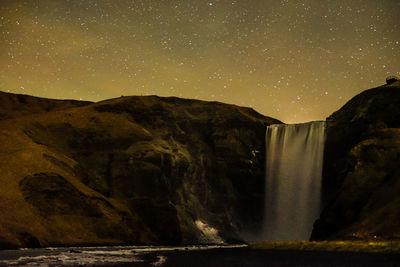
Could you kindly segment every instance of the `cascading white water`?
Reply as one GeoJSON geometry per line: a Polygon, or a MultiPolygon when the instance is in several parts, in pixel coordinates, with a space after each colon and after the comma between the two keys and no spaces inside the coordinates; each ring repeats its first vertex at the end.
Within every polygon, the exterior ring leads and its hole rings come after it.
{"type": "Polygon", "coordinates": [[[311,234],[313,223],[319,216],[320,208],[322,167],[325,132],[325,122],[321,121],[307,123],[287,125],[283,124],[268,126],[266,130],[266,192],[263,237],[264,240],[308,240],[311,234]]]}

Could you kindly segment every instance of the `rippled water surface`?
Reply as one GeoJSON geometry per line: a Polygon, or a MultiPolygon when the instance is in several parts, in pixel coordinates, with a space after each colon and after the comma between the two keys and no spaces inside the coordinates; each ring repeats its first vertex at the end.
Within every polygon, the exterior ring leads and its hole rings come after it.
{"type": "Polygon", "coordinates": [[[0,266],[135,266],[157,266],[168,267],[172,266],[209,267],[234,267],[253,266],[257,267],[266,266],[355,266],[400,266],[400,254],[390,253],[331,252],[313,251],[295,251],[252,249],[244,246],[198,246],[176,247],[145,247],[131,246],[109,247],[76,247],[6,250],[0,251],[0,266]]]}
{"type": "Polygon", "coordinates": [[[194,246],[172,247],[127,246],[99,247],[74,247],[29,249],[9,250],[0,251],[0,266],[118,266],[122,265],[131,266],[163,266],[166,262],[168,257],[168,253],[181,251],[206,250],[221,248],[236,248],[245,247],[245,245],[235,245],[233,246],[194,246]]]}

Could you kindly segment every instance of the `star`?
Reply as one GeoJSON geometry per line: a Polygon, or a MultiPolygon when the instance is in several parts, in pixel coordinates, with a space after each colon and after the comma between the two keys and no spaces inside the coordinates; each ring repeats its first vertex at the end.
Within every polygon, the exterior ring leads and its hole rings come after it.
{"type": "Polygon", "coordinates": [[[6,1],[0,5],[0,90],[53,98],[71,98],[97,101],[124,95],[139,95],[152,94],[218,101],[253,107],[258,112],[290,123],[324,119],[343,104],[348,99],[366,89],[384,84],[386,75],[399,74],[400,66],[399,30],[400,22],[397,18],[400,8],[396,1],[377,2],[372,0],[365,0],[362,5],[353,1],[341,2],[328,1],[322,2],[314,1],[301,3],[290,1],[207,1],[189,0],[181,2],[161,1],[95,1],[83,0],[69,1],[53,0],[31,1],[6,1]]]}

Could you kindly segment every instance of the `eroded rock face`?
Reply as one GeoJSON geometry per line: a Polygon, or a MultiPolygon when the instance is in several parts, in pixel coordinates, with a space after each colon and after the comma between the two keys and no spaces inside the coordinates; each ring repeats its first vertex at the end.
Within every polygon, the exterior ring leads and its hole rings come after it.
{"type": "Polygon", "coordinates": [[[241,240],[243,232],[257,231],[262,218],[264,193],[264,140],[265,126],[279,121],[263,116],[251,109],[219,103],[151,96],[147,97],[124,97],[76,108],[61,110],[0,122],[0,142],[5,152],[0,159],[0,170],[9,170],[1,179],[0,191],[9,192],[3,198],[11,199],[18,209],[14,214],[15,220],[0,218],[0,241],[23,247],[29,240],[36,241],[42,245],[69,244],[167,244],[199,243],[216,241],[232,242],[241,240]],[[8,152],[8,162],[19,163],[11,165],[4,160],[8,152]],[[26,232],[24,241],[17,235],[26,232]],[[33,221],[30,226],[26,228],[26,220],[33,221]],[[28,234],[35,238],[27,239],[28,234]]]}
{"type": "Polygon", "coordinates": [[[339,110],[331,115],[327,120],[327,133],[325,151],[323,179],[323,191],[325,206],[320,218],[315,224],[312,239],[400,239],[400,113],[400,82],[368,90],[355,97],[339,110]]]}
{"type": "Polygon", "coordinates": [[[98,206],[93,204],[90,199],[57,173],[37,173],[31,176],[28,176],[21,180],[19,184],[25,200],[37,209],[41,216],[48,217],[57,214],[67,215],[74,214],[86,215],[96,217],[100,217],[102,214],[98,206]]]}

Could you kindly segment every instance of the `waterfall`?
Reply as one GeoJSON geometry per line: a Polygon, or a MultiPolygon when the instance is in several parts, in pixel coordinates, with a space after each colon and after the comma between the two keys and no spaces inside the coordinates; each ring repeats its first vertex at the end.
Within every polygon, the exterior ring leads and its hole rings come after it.
{"type": "Polygon", "coordinates": [[[307,123],[290,125],[280,124],[268,126],[266,130],[266,194],[265,204],[263,238],[265,240],[309,240],[314,222],[318,217],[320,212],[322,166],[325,131],[325,122],[321,121],[307,123]]]}

